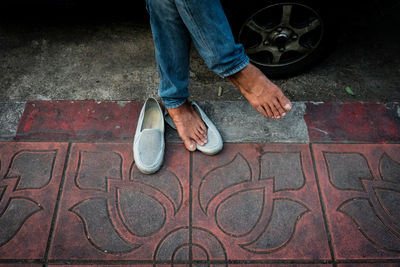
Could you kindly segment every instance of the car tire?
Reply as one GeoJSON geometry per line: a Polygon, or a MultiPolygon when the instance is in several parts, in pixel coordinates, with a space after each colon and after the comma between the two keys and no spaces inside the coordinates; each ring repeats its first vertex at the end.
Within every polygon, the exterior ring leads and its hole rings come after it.
{"type": "Polygon", "coordinates": [[[317,2],[304,0],[286,1],[281,1],[257,1],[251,4],[246,7],[247,11],[242,8],[234,16],[230,21],[236,38],[239,43],[242,43],[252,63],[262,70],[268,77],[275,78],[282,78],[295,75],[305,71],[314,66],[328,56],[334,45],[335,37],[333,22],[327,9],[317,2]]]}

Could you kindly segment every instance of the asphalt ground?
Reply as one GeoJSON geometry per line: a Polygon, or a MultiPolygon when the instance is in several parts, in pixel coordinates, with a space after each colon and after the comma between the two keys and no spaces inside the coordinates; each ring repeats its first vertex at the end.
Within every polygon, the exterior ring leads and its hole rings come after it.
{"type": "MultiPolygon", "coordinates": [[[[142,100],[148,97],[157,95],[158,77],[150,28],[146,11],[143,5],[136,6],[124,13],[120,9],[98,10],[94,8],[82,11],[71,8],[32,9],[22,8],[8,12],[3,7],[0,22],[0,98],[6,100],[82,100],[86,99],[101,100],[142,100]]],[[[356,19],[351,23],[341,26],[337,36],[337,43],[334,51],[326,60],[305,73],[285,79],[274,80],[293,101],[347,101],[388,102],[400,100],[400,33],[400,20],[395,10],[383,17],[356,19]],[[350,95],[344,88],[350,87],[356,95],[350,95]]],[[[208,69],[194,48],[191,60],[191,92],[193,100],[243,100],[241,94],[227,81],[220,78],[208,69]],[[217,93],[222,87],[222,95],[217,93]]]]}

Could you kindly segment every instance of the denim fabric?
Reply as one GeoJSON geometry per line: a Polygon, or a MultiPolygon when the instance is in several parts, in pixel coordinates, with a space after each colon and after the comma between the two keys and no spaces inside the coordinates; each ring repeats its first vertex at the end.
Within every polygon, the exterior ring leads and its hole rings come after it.
{"type": "Polygon", "coordinates": [[[189,96],[188,86],[189,84],[189,75],[190,49],[192,39],[196,48],[209,68],[222,77],[227,77],[241,70],[249,63],[249,59],[245,53],[242,45],[235,43],[230,27],[219,0],[146,0],[155,47],[155,53],[161,81],[159,88],[159,94],[167,108],[175,108],[183,104],[189,96]]]}

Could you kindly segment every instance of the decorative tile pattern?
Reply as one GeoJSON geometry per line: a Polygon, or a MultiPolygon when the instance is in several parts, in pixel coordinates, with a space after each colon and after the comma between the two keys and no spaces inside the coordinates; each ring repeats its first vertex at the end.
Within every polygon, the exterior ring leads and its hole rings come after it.
{"type": "Polygon", "coordinates": [[[0,143],[0,259],[40,259],[44,257],[50,229],[64,166],[67,148],[67,144],[57,143],[0,143]]]}
{"type": "Polygon", "coordinates": [[[64,259],[81,260],[111,260],[184,261],[188,261],[189,227],[188,215],[189,211],[189,154],[181,144],[167,144],[164,167],[154,175],[142,175],[134,165],[131,144],[73,144],[68,167],[66,173],[65,185],[61,199],[60,212],[56,222],[55,237],[50,253],[50,260],[64,259]]]}
{"type": "Polygon", "coordinates": [[[400,145],[391,145],[387,144],[377,145],[313,145],[318,175],[320,181],[323,199],[326,207],[328,223],[332,236],[332,241],[336,258],[340,260],[345,259],[400,259],[400,145]]]}
{"type": "Polygon", "coordinates": [[[144,266],[226,266],[230,264],[240,266],[326,266],[332,264],[340,266],[397,266],[400,260],[400,145],[390,144],[369,145],[341,144],[317,144],[312,146],[315,170],[309,146],[304,144],[225,144],[224,150],[216,156],[207,156],[197,151],[190,155],[181,144],[167,144],[164,167],[155,175],[143,175],[134,166],[131,143],[75,143],[68,149],[67,143],[0,143],[0,265],[45,264],[114,264],[144,266]],[[331,250],[328,244],[328,235],[331,239],[331,250]],[[324,215],[329,225],[324,225],[324,215]]]}
{"type": "Polygon", "coordinates": [[[273,259],[290,260],[327,260],[331,258],[327,241],[313,168],[310,153],[307,145],[282,145],[230,144],[225,146],[223,151],[217,156],[211,157],[198,153],[194,153],[193,168],[193,234],[193,260],[269,260],[273,259]]]}

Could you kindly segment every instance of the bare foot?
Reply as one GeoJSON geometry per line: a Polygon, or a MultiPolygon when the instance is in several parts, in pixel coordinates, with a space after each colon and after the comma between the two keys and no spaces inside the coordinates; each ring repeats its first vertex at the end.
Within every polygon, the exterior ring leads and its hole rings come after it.
{"type": "Polygon", "coordinates": [[[180,137],[184,143],[185,147],[190,151],[196,150],[196,143],[201,146],[205,145],[207,142],[207,129],[204,123],[200,117],[196,112],[191,104],[187,101],[182,105],[177,108],[167,110],[172,119],[177,129],[178,133],[180,137]]]}
{"type": "Polygon", "coordinates": [[[241,90],[242,93],[254,108],[267,117],[280,119],[278,118],[285,116],[287,111],[291,110],[291,103],[288,98],[285,97],[280,88],[273,83],[256,67],[250,63],[246,67],[237,73],[229,77],[230,81],[241,90]]]}

